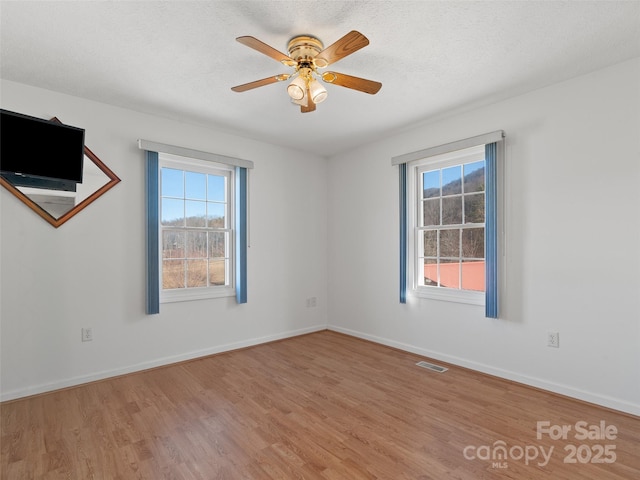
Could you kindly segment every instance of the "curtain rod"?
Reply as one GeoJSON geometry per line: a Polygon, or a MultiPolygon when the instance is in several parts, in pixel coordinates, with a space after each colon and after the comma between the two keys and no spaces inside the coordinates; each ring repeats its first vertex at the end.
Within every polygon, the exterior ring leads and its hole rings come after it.
{"type": "Polygon", "coordinates": [[[432,156],[485,144],[501,141],[505,136],[504,130],[499,130],[488,133],[449,143],[424,149],[414,152],[392,157],[391,162],[393,166],[410,162],[416,160],[418,160],[432,156]]]}
{"type": "Polygon", "coordinates": [[[206,152],[191,149],[183,147],[176,146],[140,139],[137,140],[138,148],[143,150],[176,155],[208,161],[246,168],[254,168],[253,161],[206,152]]]}

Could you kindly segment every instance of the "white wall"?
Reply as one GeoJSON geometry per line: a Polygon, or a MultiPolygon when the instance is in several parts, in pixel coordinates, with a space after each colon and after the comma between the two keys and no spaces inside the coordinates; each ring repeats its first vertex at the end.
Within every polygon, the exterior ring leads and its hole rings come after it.
{"type": "Polygon", "coordinates": [[[0,306],[0,398],[4,400],[299,333],[330,328],[640,415],[640,58],[592,74],[476,110],[427,123],[326,161],[271,145],[5,81],[1,82],[1,107],[45,118],[52,116],[86,129],[86,143],[123,181],[59,229],[53,228],[2,188],[0,194],[0,306]],[[499,129],[507,132],[505,284],[499,320],[484,319],[482,307],[410,298],[407,305],[398,304],[398,170],[389,164],[393,156],[499,129]],[[238,306],[232,298],[162,305],[160,316],[144,315],[144,199],[143,156],[134,143],[138,137],[253,160],[257,167],[251,172],[251,246],[249,250],[249,304],[238,306]],[[546,348],[546,330],[560,331],[560,349],[546,348]],[[80,328],[93,327],[94,342],[80,342],[80,328]],[[305,308],[305,298],[318,297],[318,308],[305,308]]]}
{"type": "Polygon", "coordinates": [[[330,328],[639,415],[640,411],[640,58],[502,102],[428,123],[329,159],[329,320],[330,328]],[[404,306],[398,303],[398,168],[390,166],[390,157],[501,129],[507,133],[506,184],[506,247],[500,320],[484,319],[482,307],[413,298],[404,306]],[[546,347],[546,331],[560,332],[560,349],[546,347]]]}
{"type": "Polygon", "coordinates": [[[2,108],[45,118],[56,116],[63,122],[86,128],[86,145],[122,179],[121,183],[56,230],[4,189],[0,192],[1,212],[0,399],[5,400],[104,377],[310,331],[327,328],[326,214],[327,164],[325,159],[230,135],[5,81],[0,84],[2,108]],[[140,138],[252,160],[256,168],[250,172],[250,246],[248,254],[248,305],[237,305],[232,298],[178,303],[161,305],[161,315],[145,316],[144,156],[135,143],[140,138]],[[81,327],[93,327],[94,341],[81,343],[81,327]],[[317,296],[317,308],[306,308],[306,298],[317,296]]]}

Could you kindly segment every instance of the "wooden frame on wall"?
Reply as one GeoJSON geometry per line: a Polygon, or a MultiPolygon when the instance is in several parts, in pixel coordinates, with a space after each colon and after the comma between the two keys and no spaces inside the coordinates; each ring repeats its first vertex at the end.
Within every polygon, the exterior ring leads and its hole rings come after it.
{"type": "MultiPolygon", "coordinates": [[[[41,217],[57,229],[60,226],[76,215],[94,201],[116,185],[122,180],[114,173],[85,145],[84,148],[85,162],[87,158],[93,162],[107,177],[108,181],[102,186],[65,213],[58,217],[54,216],[46,210],[2,176],[0,176],[0,184],[4,187],[41,217]]],[[[51,121],[60,122],[55,116],[51,121]]]]}

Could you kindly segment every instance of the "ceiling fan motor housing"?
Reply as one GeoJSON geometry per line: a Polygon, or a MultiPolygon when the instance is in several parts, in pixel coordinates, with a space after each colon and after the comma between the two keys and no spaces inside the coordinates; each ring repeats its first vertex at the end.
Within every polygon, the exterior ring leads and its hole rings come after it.
{"type": "MultiPolygon", "coordinates": [[[[322,42],[315,37],[304,35],[293,37],[289,42],[288,47],[289,56],[300,64],[301,63],[311,63],[314,57],[323,50],[324,47],[322,42]]],[[[320,67],[327,65],[316,65],[320,67]]]]}

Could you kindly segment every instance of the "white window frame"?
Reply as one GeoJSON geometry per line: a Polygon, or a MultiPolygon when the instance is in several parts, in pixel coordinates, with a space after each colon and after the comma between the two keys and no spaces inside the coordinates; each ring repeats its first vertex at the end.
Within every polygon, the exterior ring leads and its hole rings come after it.
{"type": "Polygon", "coordinates": [[[160,303],[169,303],[214,298],[231,297],[236,295],[235,282],[235,172],[235,166],[200,159],[180,156],[160,152],[158,157],[160,181],[158,191],[160,216],[162,220],[162,191],[161,176],[162,168],[172,168],[180,170],[218,175],[223,174],[227,177],[227,195],[228,215],[226,231],[229,239],[227,247],[229,262],[228,260],[227,285],[222,286],[190,287],[175,289],[162,289],[162,282],[162,251],[163,247],[162,240],[163,227],[160,219],[159,240],[160,303]]]}
{"type": "Polygon", "coordinates": [[[407,293],[416,297],[477,305],[485,305],[485,292],[449,288],[445,287],[420,285],[418,278],[419,273],[418,263],[420,242],[417,237],[420,225],[419,216],[421,212],[419,205],[422,198],[419,191],[420,174],[425,171],[443,168],[478,161],[485,158],[485,145],[481,144],[473,147],[461,149],[408,162],[407,167],[407,208],[409,225],[408,226],[408,252],[409,256],[407,270],[407,293]]]}

